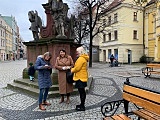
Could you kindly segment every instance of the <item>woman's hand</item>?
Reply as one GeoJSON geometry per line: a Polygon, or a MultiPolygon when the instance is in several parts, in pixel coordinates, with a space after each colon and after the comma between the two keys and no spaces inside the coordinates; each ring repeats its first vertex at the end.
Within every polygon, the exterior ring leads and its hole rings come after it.
{"type": "Polygon", "coordinates": [[[71,69],[71,67],[70,66],[66,66],[66,69],[71,69]]]}
{"type": "Polygon", "coordinates": [[[47,69],[51,69],[52,67],[48,65],[43,66],[47,69]]]}
{"type": "Polygon", "coordinates": [[[61,68],[63,69],[61,70],[66,70],[66,66],[65,66],[61,68]]]}
{"type": "Polygon", "coordinates": [[[63,69],[61,70],[67,70],[72,68],[69,66],[65,66],[61,68],[63,69]]]}

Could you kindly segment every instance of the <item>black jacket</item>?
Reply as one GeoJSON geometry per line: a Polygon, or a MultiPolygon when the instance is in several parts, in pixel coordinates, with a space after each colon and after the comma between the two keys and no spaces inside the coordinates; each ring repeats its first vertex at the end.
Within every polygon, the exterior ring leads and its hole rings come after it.
{"type": "Polygon", "coordinates": [[[35,73],[35,71],[34,66],[30,66],[32,67],[29,67],[28,71],[28,75],[34,75],[35,73]]]}

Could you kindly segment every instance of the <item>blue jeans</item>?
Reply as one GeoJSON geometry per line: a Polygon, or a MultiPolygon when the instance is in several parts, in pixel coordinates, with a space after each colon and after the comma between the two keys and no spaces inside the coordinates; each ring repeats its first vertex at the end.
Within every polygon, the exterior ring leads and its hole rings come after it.
{"type": "Polygon", "coordinates": [[[33,82],[34,77],[33,76],[29,76],[31,82],[32,80],[33,82]]]}
{"type": "Polygon", "coordinates": [[[48,94],[49,88],[42,88],[40,89],[39,98],[39,104],[42,104],[42,101],[46,101],[48,94]]]}

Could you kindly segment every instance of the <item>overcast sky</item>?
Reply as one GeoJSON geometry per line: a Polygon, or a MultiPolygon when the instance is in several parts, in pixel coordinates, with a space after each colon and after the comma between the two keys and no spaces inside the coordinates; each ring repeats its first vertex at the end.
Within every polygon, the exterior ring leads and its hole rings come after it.
{"type": "MultiPolygon", "coordinates": [[[[44,25],[46,25],[46,16],[44,12],[44,8],[43,8],[42,4],[44,4],[48,2],[48,0],[3,0],[3,3],[2,0],[1,0],[0,5],[0,14],[3,16],[11,16],[11,15],[15,17],[16,20],[20,30],[20,34],[21,36],[24,40],[25,41],[29,41],[33,40],[32,33],[29,29],[30,25],[30,23],[28,19],[28,11],[33,10],[35,11],[36,9],[38,12],[38,14],[41,18],[43,22],[44,20],[44,25]]],[[[67,2],[72,0],[63,0],[63,2],[68,3],[68,4],[70,8],[74,6],[69,5],[72,4],[74,3],[71,3],[70,4],[67,2]]]]}

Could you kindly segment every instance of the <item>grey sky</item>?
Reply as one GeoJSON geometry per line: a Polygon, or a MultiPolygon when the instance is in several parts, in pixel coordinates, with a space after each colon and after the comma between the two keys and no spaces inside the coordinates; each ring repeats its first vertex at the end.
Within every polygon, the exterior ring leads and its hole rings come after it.
{"type": "MultiPolygon", "coordinates": [[[[48,2],[48,0],[13,0],[15,1],[9,0],[1,0],[0,5],[0,14],[3,16],[15,16],[15,18],[20,29],[20,32],[21,36],[24,40],[25,41],[29,41],[33,40],[32,33],[29,29],[30,25],[30,23],[28,19],[28,11],[33,10],[37,10],[39,15],[42,19],[44,21],[44,25],[46,25],[46,16],[44,12],[44,10],[41,4],[44,4],[48,2]]],[[[63,0],[63,2],[67,3],[72,0],[63,0]]],[[[74,6],[70,6],[70,4],[68,4],[70,8],[74,6]]]]}

